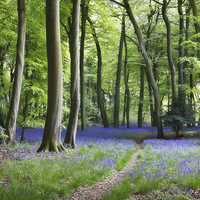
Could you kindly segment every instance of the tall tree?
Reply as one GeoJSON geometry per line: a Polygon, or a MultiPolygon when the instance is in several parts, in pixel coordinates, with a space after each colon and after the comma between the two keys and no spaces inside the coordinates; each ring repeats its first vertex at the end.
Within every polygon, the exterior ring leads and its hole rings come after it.
{"type": "Polygon", "coordinates": [[[184,84],[184,79],[183,64],[183,60],[182,60],[184,52],[183,50],[183,46],[182,43],[183,45],[184,31],[184,25],[183,10],[182,8],[183,2],[182,0],[178,0],[178,5],[179,21],[179,54],[178,71],[178,78],[180,87],[179,92],[179,93],[181,96],[185,94],[182,93],[184,92],[183,88],[184,84]]]}
{"type": "Polygon", "coordinates": [[[46,29],[47,49],[48,71],[48,96],[47,113],[42,142],[37,152],[44,150],[45,151],[51,151],[58,152],[64,150],[64,148],[61,142],[61,131],[62,109],[62,101],[63,97],[62,90],[62,60],[61,53],[60,32],[60,28],[59,5],[59,0],[46,0],[46,29]]]}
{"type": "Polygon", "coordinates": [[[9,113],[7,118],[6,129],[6,133],[9,137],[9,142],[14,143],[15,141],[16,122],[17,118],[18,111],[21,91],[22,79],[24,64],[24,51],[25,47],[26,29],[26,13],[25,0],[18,0],[18,31],[17,50],[16,62],[15,75],[14,82],[12,92],[11,102],[10,104],[9,113]]]}
{"type": "Polygon", "coordinates": [[[174,100],[178,98],[178,94],[176,80],[176,71],[175,66],[173,61],[172,52],[172,46],[171,31],[171,27],[170,22],[167,15],[167,8],[170,1],[168,3],[167,0],[163,0],[162,13],[163,18],[165,22],[167,30],[167,49],[168,61],[171,73],[171,78],[172,90],[173,98],[174,100]]]}
{"type": "Polygon", "coordinates": [[[143,115],[143,107],[144,91],[144,75],[145,69],[143,65],[142,65],[140,69],[140,95],[139,102],[138,117],[138,128],[142,128],[143,117],[142,113],[143,115]]]}
{"type": "MultiPolygon", "coordinates": [[[[198,22],[198,12],[196,2],[195,0],[189,0],[191,8],[192,8],[192,10],[194,18],[194,22],[196,33],[199,34],[200,32],[200,26],[198,22]]],[[[200,42],[200,37],[198,34],[197,37],[197,43],[198,41],[197,48],[197,58],[200,59],[200,48],[198,47],[200,42]]]]}
{"type": "Polygon", "coordinates": [[[109,127],[109,124],[106,112],[105,107],[103,100],[102,90],[101,83],[101,77],[102,63],[102,59],[100,43],[99,43],[95,28],[93,23],[89,16],[87,16],[87,19],[90,25],[92,30],[92,34],[94,39],[97,51],[98,62],[97,71],[97,90],[98,106],[99,106],[104,127],[107,128],[109,127]]]}
{"type": "Polygon", "coordinates": [[[124,25],[124,18],[123,16],[122,23],[122,27],[120,41],[118,57],[117,74],[116,78],[115,91],[115,99],[114,116],[114,127],[118,128],[119,126],[119,118],[120,102],[120,85],[121,75],[122,61],[123,45],[123,37],[124,39],[123,35],[124,31],[122,30],[125,28],[124,25]]]}
{"type": "Polygon", "coordinates": [[[133,14],[130,6],[128,2],[128,0],[123,0],[124,4],[122,4],[114,0],[109,0],[116,3],[124,7],[125,8],[128,15],[133,26],[139,42],[139,44],[137,44],[138,48],[141,52],[146,64],[146,68],[150,83],[153,90],[154,95],[155,99],[155,111],[157,126],[158,135],[157,136],[158,138],[162,138],[164,137],[163,132],[161,116],[161,105],[159,92],[152,69],[151,63],[146,51],[144,43],[140,29],[136,20],[133,14]]]}
{"type": "MultiPolygon", "coordinates": [[[[23,126],[21,135],[21,139],[20,142],[23,142],[24,140],[24,136],[26,128],[26,118],[28,115],[28,104],[29,96],[29,92],[27,91],[28,85],[26,85],[25,88],[26,88],[25,92],[25,96],[24,101],[25,101],[24,105],[23,114],[23,123],[22,127],[23,126]]],[[[29,52],[28,45],[28,41],[30,37],[29,34],[26,34],[26,39],[27,41],[25,46],[26,54],[25,56],[28,61],[29,52]]],[[[24,75],[25,79],[28,80],[28,64],[27,60],[25,64],[24,75]]]]}
{"type": "Polygon", "coordinates": [[[125,52],[124,67],[124,75],[125,91],[125,105],[126,103],[125,109],[127,124],[127,128],[130,128],[130,119],[129,115],[130,105],[130,92],[128,82],[129,77],[129,73],[127,73],[127,65],[128,55],[128,51],[126,39],[125,24],[125,17],[124,15],[124,20],[122,21],[123,25],[123,39],[125,52]]]}
{"type": "Polygon", "coordinates": [[[80,80],[81,98],[81,128],[82,130],[86,130],[87,128],[86,116],[85,99],[85,86],[84,69],[84,56],[85,38],[86,22],[88,11],[88,7],[85,3],[85,0],[82,0],[81,7],[82,18],[81,19],[81,37],[80,54],[80,80]]]}
{"type": "Polygon", "coordinates": [[[72,21],[71,30],[70,48],[71,66],[71,90],[70,94],[71,98],[71,104],[69,120],[66,135],[64,140],[64,144],[66,144],[71,147],[74,148],[76,147],[76,136],[78,119],[78,115],[80,103],[79,88],[79,26],[80,6],[80,0],[74,0],[73,3],[72,21]]]}

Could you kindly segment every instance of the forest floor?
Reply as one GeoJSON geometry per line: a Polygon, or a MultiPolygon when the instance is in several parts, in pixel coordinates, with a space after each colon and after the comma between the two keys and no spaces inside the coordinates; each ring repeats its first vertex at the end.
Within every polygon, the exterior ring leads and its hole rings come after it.
{"type": "Polygon", "coordinates": [[[136,147],[138,151],[137,153],[133,154],[132,159],[129,163],[123,170],[119,171],[112,177],[110,177],[106,179],[102,182],[99,182],[92,186],[77,189],[72,192],[72,197],[69,199],[72,200],[92,200],[99,199],[107,193],[113,186],[121,181],[126,173],[128,173],[133,167],[136,164],[138,155],[141,151],[142,149],[140,145],[138,144],[137,143],[136,147]]]}
{"type": "MultiPolygon", "coordinates": [[[[154,135],[151,133],[145,133],[147,134],[138,135],[132,138],[136,143],[137,152],[133,154],[131,161],[129,162],[125,168],[120,171],[117,171],[114,175],[114,176],[106,178],[103,182],[98,182],[94,185],[93,186],[83,187],[73,190],[72,193],[71,198],[68,200],[88,200],[101,199],[108,193],[110,189],[121,181],[126,173],[128,173],[138,161],[138,156],[142,150],[142,146],[143,140],[147,139],[152,137],[154,135]]],[[[180,195],[188,197],[183,199],[200,199],[200,190],[198,191],[192,189],[188,190],[178,190],[178,188],[177,187],[177,191],[167,190],[164,189],[160,191],[153,191],[149,193],[141,194],[143,193],[135,193],[129,198],[126,200],[145,200],[156,199],[160,200],[171,199],[178,199],[173,195],[178,191],[180,195]]],[[[0,168],[4,165],[7,159],[14,159],[12,158],[18,159],[17,156],[29,153],[26,151],[32,151],[28,149],[10,149],[0,145],[0,158],[4,158],[0,160],[0,168]]],[[[185,136],[178,139],[190,139],[194,136],[190,135],[189,136],[185,136]]],[[[4,182],[0,181],[0,187],[3,185],[7,185],[7,180],[3,180],[3,181],[4,182]]],[[[177,140],[177,138],[170,137],[166,139],[170,139],[177,140]]],[[[196,136],[195,136],[196,139],[198,137],[196,136]]],[[[56,200],[60,200],[62,199],[58,199],[56,200]]]]}
{"type": "Polygon", "coordinates": [[[127,173],[133,168],[136,163],[138,159],[138,155],[142,150],[141,144],[145,138],[152,135],[152,134],[147,133],[149,134],[139,135],[134,137],[133,139],[136,143],[137,153],[134,153],[131,160],[127,166],[122,170],[117,172],[113,177],[110,177],[103,181],[104,182],[99,182],[92,186],[77,189],[72,192],[72,198],[71,196],[70,200],[90,200],[101,199],[111,188],[122,180],[126,173],[127,173]]]}
{"type": "MultiPolygon", "coordinates": [[[[151,138],[152,134],[152,133],[136,136],[132,139],[136,142],[136,147],[138,151],[138,152],[133,154],[132,159],[129,163],[123,170],[119,171],[112,177],[107,178],[105,181],[96,183],[95,185],[87,187],[77,189],[72,192],[72,197],[68,200],[96,200],[101,199],[108,193],[111,188],[117,184],[123,179],[124,175],[130,171],[138,161],[138,156],[142,149],[141,145],[144,139],[151,138]]],[[[174,195],[175,191],[171,190],[164,190],[160,191],[157,191],[143,194],[139,193],[136,193],[126,200],[162,200],[177,199],[174,195]]],[[[179,195],[186,196],[188,197],[184,199],[195,199],[200,199],[200,191],[196,191],[191,189],[186,191],[187,190],[178,191],[179,195]]],[[[192,136],[186,137],[188,136],[184,137],[181,137],[181,139],[189,139],[193,138],[192,136]]],[[[166,139],[172,139],[176,140],[179,138],[170,137],[166,139]]]]}

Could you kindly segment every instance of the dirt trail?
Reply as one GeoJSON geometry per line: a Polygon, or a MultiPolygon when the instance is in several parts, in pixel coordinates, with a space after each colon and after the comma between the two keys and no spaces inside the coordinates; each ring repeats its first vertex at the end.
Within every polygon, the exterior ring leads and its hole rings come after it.
{"type": "MultiPolygon", "coordinates": [[[[80,188],[76,190],[73,191],[72,196],[69,200],[93,200],[98,199],[103,196],[116,184],[120,181],[127,172],[131,170],[136,163],[138,158],[138,155],[142,150],[141,146],[138,144],[136,144],[136,148],[138,149],[138,152],[134,154],[133,155],[131,160],[128,164],[123,170],[119,171],[112,177],[107,178],[105,181],[96,183],[95,185],[90,186],[86,188],[80,188]]],[[[139,141],[140,140],[136,141],[139,142],[139,141]]]]}

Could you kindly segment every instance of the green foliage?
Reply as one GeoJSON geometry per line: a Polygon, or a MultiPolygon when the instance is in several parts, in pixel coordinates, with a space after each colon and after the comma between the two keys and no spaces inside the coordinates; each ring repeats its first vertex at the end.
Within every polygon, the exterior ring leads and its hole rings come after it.
{"type": "Polygon", "coordinates": [[[185,99],[183,95],[182,96],[180,95],[178,99],[173,100],[171,105],[169,107],[169,111],[164,114],[166,115],[163,115],[164,125],[172,127],[176,133],[176,136],[178,136],[178,134],[184,124],[195,124],[194,114],[192,108],[191,110],[192,106],[190,104],[186,104],[186,103],[185,99]]]}
{"type": "MultiPolygon", "coordinates": [[[[17,123],[18,126],[36,124],[44,125],[47,108],[47,74],[46,43],[45,10],[45,0],[28,0],[26,4],[27,30],[25,64],[20,104],[17,123]],[[25,100],[28,93],[28,113],[24,116],[25,100]]],[[[102,53],[102,87],[104,94],[108,119],[111,125],[113,122],[113,111],[118,50],[121,28],[121,16],[124,11],[123,8],[109,1],[100,0],[95,1],[86,2],[89,8],[88,14],[94,22],[101,47],[102,53]]],[[[166,27],[160,13],[158,22],[155,20],[159,11],[158,4],[153,1],[150,2],[146,1],[137,1],[129,2],[140,28],[154,72],[155,77],[159,88],[160,95],[163,101],[163,105],[167,104],[166,96],[170,93],[166,73],[170,77],[167,56],[167,47],[166,32],[166,27]],[[150,27],[151,35],[146,35],[150,27]],[[151,20],[148,17],[155,12],[151,20]]],[[[2,111],[4,124],[6,120],[10,102],[10,90],[12,87],[16,56],[17,28],[18,19],[17,12],[17,1],[5,0],[0,2],[0,26],[1,30],[0,35],[0,60],[3,68],[0,69],[0,80],[1,84],[0,95],[1,110],[2,111]]],[[[96,116],[99,122],[101,122],[96,96],[97,72],[96,66],[97,62],[96,49],[95,44],[91,35],[91,30],[87,21],[86,26],[85,55],[84,65],[85,71],[85,88],[86,100],[87,123],[89,126],[95,124],[96,116]]],[[[71,0],[60,0],[61,39],[62,47],[63,73],[63,124],[67,124],[70,106],[70,65],[69,42],[68,34],[70,30],[71,14],[73,5],[71,0]]],[[[190,26],[188,34],[188,40],[182,43],[183,48],[188,50],[188,55],[183,57],[180,61],[187,62],[188,67],[184,69],[186,79],[185,80],[186,93],[190,93],[189,78],[191,73],[193,76],[193,86],[192,90],[196,101],[199,97],[198,77],[199,75],[199,60],[196,53],[198,47],[197,40],[200,34],[196,34],[193,22],[194,18],[191,10],[189,17],[190,21],[190,26]]],[[[127,37],[128,55],[128,61],[129,85],[131,97],[130,102],[130,115],[131,123],[137,123],[136,115],[137,115],[139,99],[139,73],[140,67],[144,62],[136,45],[127,37]]],[[[174,60],[176,66],[179,60],[178,49],[179,30],[178,21],[177,2],[171,0],[168,11],[168,15],[171,22],[172,38],[172,52],[174,60]]],[[[148,84],[145,76],[144,106],[144,110],[143,114],[145,123],[149,123],[149,101],[148,84]]],[[[122,118],[124,99],[124,73],[122,68],[122,73],[120,89],[120,122],[122,118]]],[[[126,35],[137,42],[137,38],[132,27],[128,17],[126,17],[126,35]]],[[[178,114],[174,114],[167,118],[169,122],[178,121],[182,124],[186,122],[185,118],[178,114]]],[[[200,105],[196,104],[197,117],[200,105]]],[[[188,4],[183,4],[184,12],[188,4]]],[[[197,21],[199,23],[199,16],[197,21]]],[[[186,19],[184,14],[184,20],[186,19]]]]}
{"type": "Polygon", "coordinates": [[[4,128],[0,126],[0,144],[4,144],[6,141],[6,140],[9,136],[5,134],[5,129],[4,128]]]}

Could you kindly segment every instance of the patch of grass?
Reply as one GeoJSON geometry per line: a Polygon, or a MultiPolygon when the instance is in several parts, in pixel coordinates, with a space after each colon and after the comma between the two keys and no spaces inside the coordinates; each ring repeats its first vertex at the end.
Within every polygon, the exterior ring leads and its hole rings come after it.
{"type": "Polygon", "coordinates": [[[123,168],[130,160],[133,153],[136,152],[133,141],[127,140],[105,139],[107,140],[91,141],[81,141],[85,145],[81,145],[75,150],[69,150],[72,152],[65,152],[58,154],[43,153],[37,154],[32,152],[21,158],[16,160],[17,159],[8,160],[1,173],[0,177],[0,181],[4,179],[9,180],[7,184],[1,187],[0,194],[0,198],[5,200],[9,199],[51,199],[68,198],[72,190],[81,186],[91,185],[113,174],[117,170],[123,168]]]}
{"type": "MultiPolygon", "coordinates": [[[[161,191],[167,188],[172,191],[178,188],[182,190],[186,188],[192,188],[196,190],[200,190],[200,148],[198,144],[200,140],[196,139],[192,139],[188,140],[149,140],[145,141],[143,146],[144,150],[140,155],[139,158],[140,159],[134,169],[124,178],[122,182],[112,189],[106,196],[103,200],[110,199],[121,200],[126,199],[133,194],[145,194],[150,193],[153,191],[161,191]]],[[[181,193],[176,195],[176,199],[181,199],[182,197],[181,193]]],[[[172,196],[167,199],[174,199],[172,196]]],[[[169,197],[171,195],[167,193],[168,196],[169,197]]],[[[184,199],[188,199],[188,197],[184,199]]]]}

